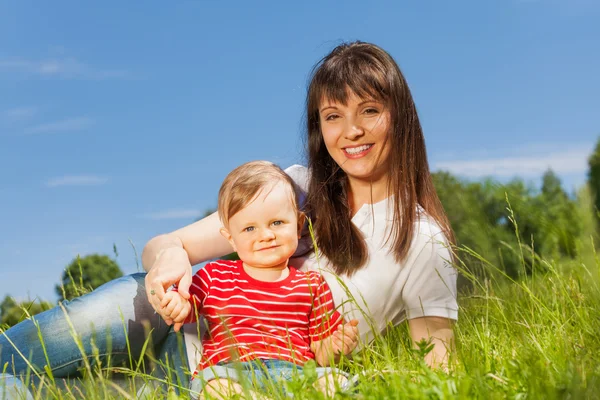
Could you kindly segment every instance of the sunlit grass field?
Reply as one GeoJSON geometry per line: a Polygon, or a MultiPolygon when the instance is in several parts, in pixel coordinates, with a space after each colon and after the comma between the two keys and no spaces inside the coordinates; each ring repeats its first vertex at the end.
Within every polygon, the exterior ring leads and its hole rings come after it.
{"type": "MultiPolygon", "coordinates": [[[[551,260],[527,256],[530,247],[524,243],[514,251],[523,253],[524,272],[518,279],[505,276],[500,267],[486,263],[484,255],[476,255],[468,249],[457,249],[458,259],[478,263],[477,275],[466,263],[456,262],[461,274],[461,292],[459,298],[459,319],[455,326],[456,346],[448,371],[429,369],[422,360],[428,346],[415,350],[410,346],[406,324],[390,329],[386,337],[379,337],[351,360],[345,360],[340,367],[353,375],[360,375],[354,391],[335,394],[335,398],[380,399],[454,399],[473,398],[496,399],[571,399],[600,397],[600,260],[594,249],[593,237],[581,239],[577,257],[569,260],[551,260]]],[[[36,399],[102,399],[137,398],[136,394],[144,382],[160,383],[143,369],[118,369],[125,377],[118,386],[109,376],[116,370],[107,368],[86,366],[85,376],[72,387],[64,387],[47,376],[33,392],[36,399]]],[[[314,399],[326,397],[312,387],[315,378],[309,371],[304,377],[290,383],[286,389],[299,399],[314,399]]],[[[187,384],[170,382],[171,390],[167,392],[160,388],[149,390],[150,398],[188,399],[187,384]],[[179,386],[179,395],[172,389],[179,386]]],[[[285,394],[274,390],[264,394],[265,398],[282,399],[288,398],[285,394]]]]}

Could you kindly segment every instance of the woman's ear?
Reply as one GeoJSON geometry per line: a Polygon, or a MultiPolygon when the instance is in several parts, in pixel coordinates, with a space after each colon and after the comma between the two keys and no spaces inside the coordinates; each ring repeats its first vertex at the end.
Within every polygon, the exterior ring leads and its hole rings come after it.
{"type": "Polygon", "coordinates": [[[298,214],[298,238],[300,238],[306,220],[306,216],[303,212],[299,211],[298,214]]]}
{"type": "Polygon", "coordinates": [[[222,236],[229,242],[232,247],[234,251],[237,251],[235,244],[230,233],[225,227],[221,227],[219,231],[222,236]]]}

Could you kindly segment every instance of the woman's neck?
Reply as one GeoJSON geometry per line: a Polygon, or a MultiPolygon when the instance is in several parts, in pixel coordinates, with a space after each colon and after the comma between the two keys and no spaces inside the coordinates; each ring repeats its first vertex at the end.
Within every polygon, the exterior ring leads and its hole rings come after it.
{"type": "Polygon", "coordinates": [[[380,179],[375,182],[365,180],[361,180],[349,178],[348,200],[352,215],[353,216],[357,213],[364,204],[375,204],[389,197],[390,193],[389,194],[387,179],[380,179]]]}

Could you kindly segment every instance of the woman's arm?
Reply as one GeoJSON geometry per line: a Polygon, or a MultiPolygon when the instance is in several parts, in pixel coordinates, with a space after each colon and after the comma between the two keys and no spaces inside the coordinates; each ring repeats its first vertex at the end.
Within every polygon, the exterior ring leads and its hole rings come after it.
{"type": "Polygon", "coordinates": [[[232,252],[230,244],[220,235],[219,230],[221,225],[217,212],[201,220],[173,232],[155,237],[146,244],[142,253],[142,263],[144,268],[148,273],[145,280],[148,299],[155,311],[161,315],[169,325],[172,321],[161,313],[161,302],[167,288],[174,284],[178,284],[178,291],[184,298],[189,299],[189,288],[191,284],[192,274],[191,266],[232,252]]]}
{"type": "Polygon", "coordinates": [[[156,236],[147,243],[142,254],[142,263],[145,270],[149,272],[160,252],[171,247],[183,248],[187,252],[190,264],[192,265],[231,253],[233,250],[227,240],[222,237],[219,232],[221,224],[218,214],[216,212],[196,222],[167,234],[156,236]]]}
{"type": "Polygon", "coordinates": [[[432,367],[439,367],[447,371],[449,358],[454,346],[454,338],[452,324],[452,320],[446,318],[429,316],[425,317],[416,318],[408,320],[410,333],[415,348],[417,347],[416,343],[424,339],[434,345],[433,349],[425,356],[425,362],[432,367]]]}

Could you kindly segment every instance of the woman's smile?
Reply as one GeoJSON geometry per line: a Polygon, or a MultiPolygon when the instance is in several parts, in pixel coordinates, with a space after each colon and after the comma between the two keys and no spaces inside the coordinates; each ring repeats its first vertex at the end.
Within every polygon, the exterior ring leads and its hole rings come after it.
{"type": "Polygon", "coordinates": [[[354,146],[350,146],[343,148],[343,150],[349,158],[359,158],[364,156],[370,152],[374,145],[372,144],[363,144],[365,145],[354,146]]]}

